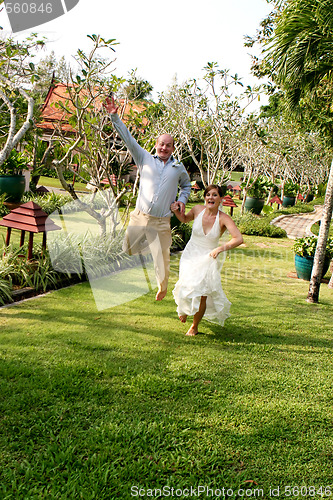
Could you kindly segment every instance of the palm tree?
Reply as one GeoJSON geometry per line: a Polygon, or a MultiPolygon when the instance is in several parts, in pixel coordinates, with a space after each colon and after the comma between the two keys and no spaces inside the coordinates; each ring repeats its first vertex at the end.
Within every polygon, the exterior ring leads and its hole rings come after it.
{"type": "MultiPolygon", "coordinates": [[[[293,110],[299,110],[303,99],[303,106],[310,94],[313,99],[320,99],[318,95],[326,95],[320,106],[321,111],[315,118],[316,123],[321,129],[326,131],[326,137],[330,135],[330,143],[333,147],[332,112],[332,92],[329,92],[329,97],[323,90],[331,88],[333,80],[333,0],[287,0],[281,13],[276,22],[275,30],[266,50],[267,54],[265,58],[272,66],[277,82],[285,92],[287,105],[293,110]]],[[[321,276],[324,262],[326,245],[332,215],[333,203],[333,160],[332,162],[326,192],[323,212],[308,295],[307,302],[318,302],[321,276]]]]}

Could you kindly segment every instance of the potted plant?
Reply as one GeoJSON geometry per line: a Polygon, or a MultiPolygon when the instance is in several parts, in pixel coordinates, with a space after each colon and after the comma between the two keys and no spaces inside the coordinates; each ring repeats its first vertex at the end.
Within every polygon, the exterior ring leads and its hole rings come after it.
{"type": "Polygon", "coordinates": [[[249,183],[245,182],[241,183],[241,187],[246,187],[247,183],[250,187],[246,192],[245,209],[246,211],[250,211],[258,215],[260,214],[265,202],[265,198],[268,194],[268,192],[271,186],[271,182],[263,176],[258,176],[256,180],[250,179],[249,183]]]}
{"type": "Polygon", "coordinates": [[[5,162],[0,167],[0,195],[5,193],[7,202],[19,202],[24,192],[26,183],[23,171],[28,169],[28,159],[15,150],[13,150],[5,162]]]}
{"type": "Polygon", "coordinates": [[[289,180],[285,182],[283,190],[283,196],[282,205],[283,207],[294,206],[295,204],[297,192],[298,192],[300,188],[298,184],[295,184],[291,181],[289,180]]]}
{"type": "MultiPolygon", "coordinates": [[[[298,278],[310,281],[312,271],[313,263],[317,242],[317,236],[309,236],[301,238],[297,238],[294,243],[293,248],[295,255],[295,267],[298,278]]],[[[324,276],[329,269],[330,261],[333,256],[333,238],[328,238],[326,246],[326,251],[324,264],[322,276],[324,276]]]]}

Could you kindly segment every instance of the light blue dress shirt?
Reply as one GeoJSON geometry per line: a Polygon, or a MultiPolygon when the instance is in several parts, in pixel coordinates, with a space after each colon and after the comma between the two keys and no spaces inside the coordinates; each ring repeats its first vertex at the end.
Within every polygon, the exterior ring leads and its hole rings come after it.
{"type": "Polygon", "coordinates": [[[152,155],[141,147],[133,137],[128,130],[117,114],[111,114],[111,118],[117,132],[126,145],[130,152],[136,165],[140,172],[140,182],[136,208],[146,214],[156,217],[171,217],[170,205],[176,200],[178,188],[180,185],[180,190],[178,201],[186,203],[190,194],[191,188],[191,184],[189,176],[183,164],[178,162],[172,155],[165,164],[157,155],[152,155]]]}

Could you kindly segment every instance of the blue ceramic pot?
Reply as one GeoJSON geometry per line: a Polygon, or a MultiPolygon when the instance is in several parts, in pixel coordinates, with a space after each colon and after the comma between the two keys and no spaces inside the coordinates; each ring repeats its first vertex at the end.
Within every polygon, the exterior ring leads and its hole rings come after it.
{"type": "MultiPolygon", "coordinates": [[[[299,278],[310,282],[312,270],[314,257],[303,256],[295,255],[295,267],[298,279],[299,278]]],[[[326,274],[329,268],[330,263],[330,259],[326,258],[324,262],[323,272],[322,277],[326,274]]]]}

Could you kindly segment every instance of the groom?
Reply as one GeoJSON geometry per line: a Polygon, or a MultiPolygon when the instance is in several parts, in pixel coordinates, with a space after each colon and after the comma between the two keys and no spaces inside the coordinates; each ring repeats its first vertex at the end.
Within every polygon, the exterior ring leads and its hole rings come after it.
{"type": "Polygon", "coordinates": [[[132,136],[117,114],[118,107],[115,103],[114,97],[106,98],[105,108],[110,113],[113,124],[117,132],[127,146],[140,173],[140,185],[135,210],[131,213],[124,246],[124,250],[131,255],[141,251],[142,240],[145,239],[153,256],[155,272],[158,285],[156,300],[160,301],[164,298],[167,292],[170,262],[171,231],[170,224],[171,213],[170,206],[176,199],[179,185],[180,191],[177,203],[181,213],[185,213],[185,205],[190,194],[191,182],[183,164],[178,162],[173,156],[174,149],[174,141],[172,135],[164,134],[158,137],[155,145],[156,151],[155,156],[143,149],[132,136]]]}

